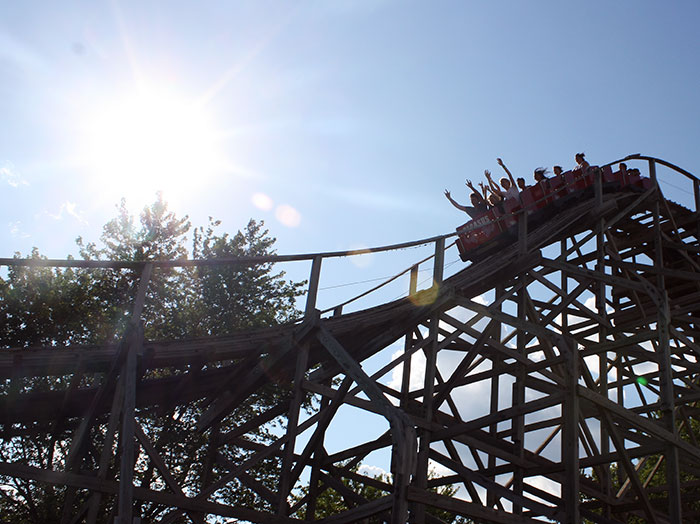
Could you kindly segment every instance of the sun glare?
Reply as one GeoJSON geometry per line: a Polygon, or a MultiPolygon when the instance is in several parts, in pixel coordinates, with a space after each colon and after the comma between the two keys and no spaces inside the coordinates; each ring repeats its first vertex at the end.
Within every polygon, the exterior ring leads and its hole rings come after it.
{"type": "Polygon", "coordinates": [[[136,95],[108,104],[89,117],[85,129],[84,150],[81,157],[90,174],[99,185],[99,190],[109,198],[125,197],[135,203],[152,199],[156,191],[163,191],[168,198],[181,198],[196,185],[204,184],[222,171],[224,162],[218,147],[214,123],[205,110],[196,103],[173,95],[167,92],[149,92],[136,95]]]}

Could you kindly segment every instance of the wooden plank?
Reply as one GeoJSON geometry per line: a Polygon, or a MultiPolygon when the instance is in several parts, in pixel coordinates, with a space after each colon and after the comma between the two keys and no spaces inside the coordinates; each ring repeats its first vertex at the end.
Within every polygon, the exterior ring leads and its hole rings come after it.
{"type": "Polygon", "coordinates": [[[234,439],[265,424],[287,412],[291,399],[287,397],[287,399],[268,409],[259,415],[254,417],[226,433],[221,435],[220,438],[221,445],[226,445],[234,439]]]}
{"type": "Polygon", "coordinates": [[[565,513],[565,524],[577,524],[581,522],[579,507],[580,501],[580,490],[579,483],[580,475],[579,452],[579,419],[581,418],[576,387],[579,379],[579,356],[576,346],[562,337],[559,346],[567,360],[567,364],[564,368],[567,381],[562,406],[561,460],[564,465],[564,472],[567,480],[562,486],[562,503],[565,513]]]}
{"type": "Polygon", "coordinates": [[[316,255],[313,259],[308,289],[307,290],[307,297],[304,316],[310,319],[314,314],[316,303],[321,266],[322,261],[322,257],[316,255]]]}
{"type": "Polygon", "coordinates": [[[431,449],[430,458],[457,473],[463,478],[474,482],[495,493],[499,496],[508,500],[512,503],[517,503],[523,507],[530,508],[537,514],[557,521],[561,521],[560,507],[552,507],[530,499],[509,489],[502,485],[489,479],[480,473],[470,470],[457,462],[431,449]]]}
{"type": "Polygon", "coordinates": [[[372,402],[377,404],[385,418],[389,420],[392,430],[392,440],[394,444],[394,481],[395,491],[393,499],[392,524],[399,524],[406,521],[408,511],[403,494],[405,487],[411,474],[414,470],[414,455],[416,443],[416,434],[412,424],[406,415],[391,404],[374,382],[367,376],[359,365],[324,327],[320,326],[316,336],[336,361],[345,371],[362,389],[372,402]]]}
{"type": "Polygon", "coordinates": [[[136,459],[136,452],[134,439],[136,422],[135,417],[135,405],[137,378],[137,354],[140,350],[143,338],[142,326],[135,325],[128,338],[128,347],[126,360],[123,371],[125,377],[124,382],[122,413],[122,424],[119,439],[119,449],[121,454],[119,492],[118,497],[118,518],[123,522],[130,523],[133,519],[133,491],[134,467],[136,459]]]}
{"type": "Polygon", "coordinates": [[[391,508],[392,500],[392,496],[387,496],[362,505],[354,508],[340,514],[317,521],[320,524],[347,524],[361,522],[366,519],[391,508]]]}
{"type": "Polygon", "coordinates": [[[275,348],[269,353],[261,358],[253,358],[251,369],[246,369],[242,376],[237,376],[235,382],[230,382],[230,387],[217,396],[216,400],[200,417],[197,423],[197,429],[202,430],[214,423],[219,422],[237,405],[268,380],[268,376],[284,365],[289,355],[307,335],[317,320],[313,319],[307,319],[296,329],[294,337],[279,348],[275,348]]]}
{"type": "MultiPolygon", "coordinates": [[[[124,379],[119,381],[114,397],[101,452],[98,464],[97,478],[103,480],[106,478],[113,453],[113,445],[121,413],[121,403],[123,396],[123,391],[124,379]]],[[[90,498],[87,519],[87,524],[96,524],[102,493],[98,491],[93,493],[90,498]]]]}
{"type": "Polygon", "coordinates": [[[346,377],[343,381],[338,389],[336,394],[325,409],[321,411],[317,426],[312,435],[307,442],[304,449],[300,455],[291,474],[291,484],[293,485],[299,477],[304,467],[306,466],[311,455],[321,444],[327,428],[337,411],[343,404],[344,399],[353,381],[352,379],[346,377]]]}
{"type": "Polygon", "coordinates": [[[631,481],[640,502],[644,510],[645,515],[649,522],[654,523],[658,522],[656,515],[652,507],[645,491],[627,453],[624,445],[624,441],[620,436],[608,412],[603,409],[600,410],[602,421],[605,425],[610,436],[620,457],[620,463],[626,472],[628,477],[631,481]]]}
{"type": "Polygon", "coordinates": [[[563,397],[561,393],[554,395],[545,397],[523,404],[500,410],[495,413],[476,418],[464,423],[458,424],[452,424],[444,429],[435,431],[434,436],[435,440],[444,440],[459,435],[465,435],[476,429],[485,428],[495,421],[502,421],[509,420],[515,417],[543,410],[561,403],[563,397]]]}
{"type": "Polygon", "coordinates": [[[465,516],[470,518],[498,524],[536,524],[541,521],[524,517],[514,516],[508,513],[495,511],[484,506],[441,495],[425,490],[409,486],[407,492],[407,496],[409,500],[425,504],[465,516]]]}
{"type": "MultiPolygon", "coordinates": [[[[263,524],[290,524],[299,523],[304,521],[288,517],[283,517],[239,506],[233,506],[185,497],[170,493],[152,490],[141,487],[134,487],[134,498],[185,510],[223,516],[263,524]]],[[[115,495],[119,490],[119,483],[114,481],[101,480],[89,475],[45,470],[21,464],[0,462],[0,474],[56,485],[70,486],[115,495]]]]}
{"type": "Polygon", "coordinates": [[[570,276],[574,278],[578,277],[591,280],[601,281],[609,285],[624,289],[629,289],[641,292],[647,292],[651,289],[642,282],[636,282],[611,275],[603,274],[587,269],[582,268],[557,260],[543,259],[542,264],[547,267],[557,270],[567,272],[570,276]]]}
{"type": "MultiPolygon", "coordinates": [[[[309,346],[305,342],[299,349],[297,355],[295,373],[293,383],[293,394],[287,418],[287,426],[286,430],[288,437],[287,442],[285,443],[278,485],[278,494],[279,498],[278,515],[286,515],[289,509],[287,499],[293,485],[292,472],[292,463],[294,456],[294,450],[298,433],[298,425],[300,409],[305,396],[302,384],[307,367],[309,354],[309,346]]],[[[319,267],[316,271],[321,271],[319,267]]],[[[315,282],[318,283],[318,277],[315,282]]]]}
{"type": "Polygon", "coordinates": [[[676,437],[654,421],[636,414],[632,411],[624,408],[617,403],[613,402],[583,386],[578,385],[578,396],[594,403],[617,417],[646,432],[653,437],[669,443],[675,446],[681,451],[696,461],[700,461],[700,450],[688,443],[676,437]]]}

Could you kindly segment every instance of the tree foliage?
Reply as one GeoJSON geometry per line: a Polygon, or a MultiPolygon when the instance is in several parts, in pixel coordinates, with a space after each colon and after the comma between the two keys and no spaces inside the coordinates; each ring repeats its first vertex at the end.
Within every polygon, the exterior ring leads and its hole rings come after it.
{"type": "MultiPolygon", "coordinates": [[[[128,321],[139,280],[138,270],[123,269],[52,268],[11,266],[4,278],[0,278],[0,345],[6,348],[48,347],[78,344],[103,344],[118,340],[128,321]]],[[[260,328],[291,321],[298,315],[294,300],[303,293],[305,283],[291,283],[269,263],[250,266],[238,265],[155,269],[149,284],[143,315],[145,338],[154,340],[230,334],[241,329],[260,328]]],[[[99,243],[76,239],[80,257],[87,260],[113,260],[126,262],[273,255],[275,241],[261,223],[251,219],[245,228],[233,235],[219,233],[220,222],[210,219],[207,225],[193,229],[188,217],[176,217],[159,194],[155,202],[144,209],[137,219],[129,213],[123,200],[116,217],[105,224],[99,243]]],[[[140,425],[166,462],[171,473],[185,493],[198,491],[202,466],[206,461],[205,435],[193,430],[203,405],[196,403],[181,407],[176,404],[167,412],[142,409],[137,414],[140,425]]],[[[0,514],[18,524],[59,522],[64,490],[20,479],[0,476],[0,514]]],[[[27,464],[46,469],[64,470],[71,430],[77,421],[64,420],[47,432],[45,428],[21,428],[22,437],[5,438],[0,446],[0,460],[27,464]]],[[[221,423],[221,431],[246,421],[267,406],[273,405],[288,394],[283,388],[270,387],[262,390],[221,423]]],[[[23,392],[66,388],[72,377],[26,378],[22,385],[23,392]]],[[[266,504],[255,493],[238,486],[216,494],[220,500],[260,506],[266,504]]],[[[142,455],[136,465],[136,485],[162,485],[162,480],[142,455]]],[[[276,461],[261,462],[258,478],[273,488],[276,461]]],[[[99,421],[90,435],[92,449],[101,449],[107,421],[99,421]]],[[[138,510],[146,522],[159,518],[160,507],[144,502],[138,510]]],[[[226,459],[237,462],[243,459],[241,448],[223,447],[219,451],[226,459]]],[[[98,457],[95,453],[86,453],[81,467],[96,470],[98,457]]],[[[272,438],[271,428],[263,427],[252,437],[261,442],[272,438]]],[[[113,508],[108,502],[102,504],[99,521],[107,521],[113,508]]],[[[26,258],[43,259],[36,247],[26,258]]],[[[74,504],[76,508],[86,500],[78,492],[74,504]]],[[[99,377],[83,376],[83,387],[99,377]]],[[[181,373],[188,370],[159,370],[159,373],[181,373]]],[[[6,394],[10,386],[9,382],[0,386],[6,394]]],[[[118,470],[118,464],[111,464],[112,472],[118,470]]],[[[214,466],[213,479],[219,474],[214,466]]]]}
{"type": "MultiPolygon", "coordinates": [[[[385,474],[377,474],[364,481],[358,473],[361,467],[357,464],[349,469],[353,476],[343,478],[342,483],[348,490],[366,501],[372,501],[389,495],[392,484],[392,476],[385,474]]],[[[315,519],[327,518],[352,508],[356,504],[348,496],[331,487],[323,486],[316,500],[315,519]]],[[[455,524],[471,524],[472,520],[438,508],[428,507],[427,512],[446,523],[455,524]]],[[[446,496],[454,496],[459,489],[453,485],[445,485],[438,488],[429,488],[435,493],[446,496]]],[[[309,487],[303,487],[295,496],[295,501],[300,501],[308,495],[309,487]]],[[[380,524],[385,521],[378,517],[373,517],[363,521],[367,524],[380,524]]],[[[306,514],[303,509],[296,516],[301,519],[305,518],[306,514]]],[[[433,473],[429,473],[429,477],[434,477],[433,473]]]]}
{"type": "MultiPolygon", "coordinates": [[[[640,482],[645,487],[650,505],[662,514],[668,514],[668,500],[667,463],[663,454],[652,454],[637,459],[632,463],[640,482]]],[[[697,484],[697,477],[694,473],[681,470],[680,475],[682,509],[684,517],[689,514],[696,515],[700,514],[700,488],[697,484]]],[[[619,463],[612,463],[609,470],[612,492],[632,499],[636,499],[636,493],[623,465],[619,463]]],[[[700,440],[700,422],[693,418],[687,418],[678,424],[678,435],[680,439],[696,446],[700,440]]],[[[618,513],[615,517],[631,524],[643,524],[648,521],[642,510],[632,512],[618,513]]],[[[599,482],[599,474],[593,469],[590,477],[593,482],[599,482]]],[[[662,416],[660,412],[655,412],[651,415],[659,420],[662,416]]],[[[581,497],[584,504],[590,501],[589,497],[581,497]]],[[[596,508],[592,512],[602,514],[602,509],[596,508]]],[[[589,519],[582,519],[586,523],[594,522],[589,519]]]]}

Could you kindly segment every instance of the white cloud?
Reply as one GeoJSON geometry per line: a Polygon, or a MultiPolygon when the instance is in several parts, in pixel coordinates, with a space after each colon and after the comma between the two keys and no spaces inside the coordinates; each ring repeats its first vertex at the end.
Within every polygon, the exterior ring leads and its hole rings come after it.
{"type": "Polygon", "coordinates": [[[431,478],[439,478],[449,476],[455,473],[449,468],[436,461],[429,459],[428,468],[431,478]]]}
{"type": "Polygon", "coordinates": [[[79,212],[75,203],[68,201],[66,201],[61,204],[59,211],[56,213],[45,212],[46,215],[55,220],[63,220],[67,216],[69,216],[80,222],[78,223],[87,224],[87,222],[83,216],[82,212],[79,212]]]}
{"type": "Polygon", "coordinates": [[[560,496],[561,490],[561,486],[557,483],[548,478],[541,476],[536,476],[534,477],[529,477],[527,483],[530,485],[555,496],[560,496]]]}
{"type": "Polygon", "coordinates": [[[14,168],[11,164],[4,164],[0,169],[0,179],[4,182],[13,187],[25,186],[29,184],[14,168]]]}
{"type": "Polygon", "coordinates": [[[358,473],[367,476],[374,478],[381,476],[388,477],[389,473],[382,468],[378,466],[368,465],[363,463],[358,469],[358,473]]]}
{"type": "Polygon", "coordinates": [[[30,235],[21,229],[21,221],[9,222],[8,225],[10,231],[10,235],[14,238],[28,238],[30,235]]]}
{"type": "MultiPolygon", "coordinates": [[[[419,351],[411,355],[409,390],[420,389],[424,386],[425,365],[426,363],[423,353],[419,351]]],[[[404,364],[402,363],[392,369],[391,378],[387,385],[391,388],[398,390],[401,388],[404,364]]],[[[392,354],[392,360],[399,358],[404,352],[403,348],[392,354]]]]}

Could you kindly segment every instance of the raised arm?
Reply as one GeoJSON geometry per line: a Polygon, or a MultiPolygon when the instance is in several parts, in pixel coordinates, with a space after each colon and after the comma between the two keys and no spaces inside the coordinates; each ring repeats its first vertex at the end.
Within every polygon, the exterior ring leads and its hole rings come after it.
{"type": "Polygon", "coordinates": [[[483,184],[483,182],[479,182],[479,186],[481,189],[484,201],[487,202],[487,198],[488,194],[487,195],[487,190],[490,189],[487,185],[483,184]]]}
{"type": "Polygon", "coordinates": [[[488,189],[493,193],[500,197],[504,196],[499,186],[492,180],[490,171],[486,169],[484,173],[487,179],[488,183],[488,189]]]}
{"type": "Polygon", "coordinates": [[[496,160],[498,164],[502,167],[507,174],[511,182],[512,186],[516,188],[518,187],[514,178],[508,168],[506,167],[501,158],[497,158],[496,160]]]}
{"type": "Polygon", "coordinates": [[[468,210],[466,206],[463,206],[457,203],[451,196],[450,192],[449,192],[446,188],[444,192],[446,197],[454,207],[465,212],[469,211],[468,210]]]}

